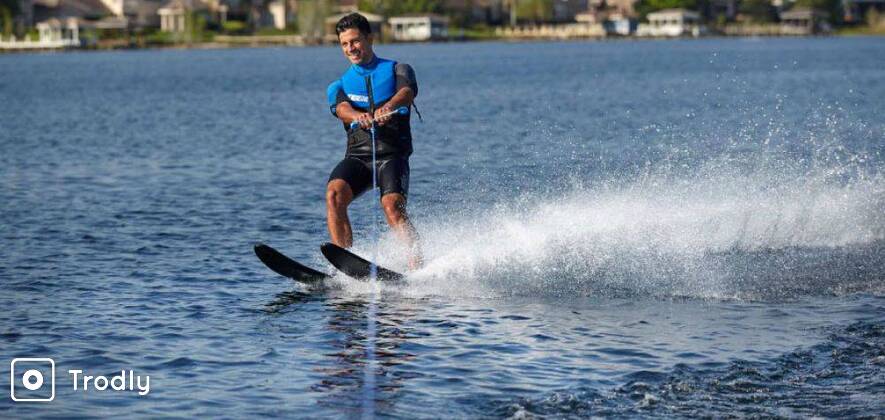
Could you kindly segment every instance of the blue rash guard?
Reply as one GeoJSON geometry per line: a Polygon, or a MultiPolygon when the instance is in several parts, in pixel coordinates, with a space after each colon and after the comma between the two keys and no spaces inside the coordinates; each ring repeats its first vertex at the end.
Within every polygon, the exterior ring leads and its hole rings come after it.
{"type": "MultiPolygon", "coordinates": [[[[355,109],[362,112],[369,112],[369,101],[366,83],[366,75],[371,78],[372,91],[376,109],[382,106],[392,98],[398,90],[405,86],[409,86],[417,96],[417,85],[413,71],[410,66],[381,58],[376,56],[371,62],[365,65],[354,64],[337,80],[331,83],[326,91],[332,115],[336,115],[336,106],[343,102],[348,102],[355,109]]],[[[379,159],[390,157],[408,157],[412,152],[412,141],[409,116],[396,114],[383,126],[376,126],[376,154],[379,159]]],[[[347,146],[346,157],[371,157],[371,135],[369,131],[360,127],[352,129],[342,122],[347,135],[347,146]]]]}

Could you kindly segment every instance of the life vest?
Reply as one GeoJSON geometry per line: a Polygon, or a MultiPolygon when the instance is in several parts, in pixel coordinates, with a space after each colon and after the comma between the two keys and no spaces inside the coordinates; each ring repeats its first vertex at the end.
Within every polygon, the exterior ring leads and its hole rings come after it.
{"type": "MultiPolygon", "coordinates": [[[[395,70],[396,62],[376,57],[372,62],[365,66],[354,64],[344,73],[340,79],[330,84],[327,92],[330,106],[333,114],[337,105],[339,91],[344,93],[353,108],[362,112],[369,112],[370,105],[367,76],[371,82],[372,97],[376,109],[382,106],[396,94],[396,79],[395,70]]],[[[395,155],[408,157],[412,152],[412,142],[409,115],[396,114],[383,126],[376,126],[375,132],[376,146],[376,155],[381,158],[395,155]]],[[[343,124],[348,138],[346,156],[371,157],[371,131],[359,127],[351,129],[348,124],[343,124]]]]}

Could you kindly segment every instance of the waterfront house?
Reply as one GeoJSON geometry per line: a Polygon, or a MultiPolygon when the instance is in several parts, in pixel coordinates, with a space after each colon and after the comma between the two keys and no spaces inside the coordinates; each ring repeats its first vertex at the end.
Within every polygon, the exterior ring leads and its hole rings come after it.
{"type": "Polygon", "coordinates": [[[637,36],[664,37],[699,36],[704,29],[700,24],[700,15],[696,12],[684,9],[666,9],[657,12],[649,13],[647,17],[649,23],[638,25],[637,32],[637,36]]]}
{"type": "Polygon", "coordinates": [[[576,21],[590,25],[597,24],[601,26],[606,36],[610,35],[619,36],[628,36],[633,34],[636,30],[637,24],[635,8],[636,0],[589,0],[587,10],[574,16],[576,21]]]}
{"type": "Polygon", "coordinates": [[[637,30],[637,23],[636,19],[617,13],[613,13],[608,15],[603,24],[607,35],[624,36],[632,35],[637,30]]]}
{"type": "Polygon", "coordinates": [[[51,19],[41,22],[36,25],[39,35],[39,40],[41,44],[54,47],[80,47],[79,24],[77,18],[67,18],[63,21],[52,17],[51,19]]]}
{"type": "Polygon", "coordinates": [[[597,0],[599,4],[598,8],[603,8],[608,11],[608,15],[616,14],[634,19],[637,15],[635,9],[638,0],[597,0]]]}
{"type": "Polygon", "coordinates": [[[297,21],[296,11],[297,7],[297,2],[294,0],[273,0],[267,4],[267,10],[273,27],[279,30],[283,30],[293,24],[297,21]]]}
{"type": "Polygon", "coordinates": [[[558,0],[550,3],[552,7],[551,14],[552,22],[561,23],[570,23],[576,21],[577,15],[587,10],[590,2],[587,0],[558,0]]]}
{"type": "Polygon", "coordinates": [[[448,38],[448,28],[449,18],[433,14],[415,14],[413,15],[408,15],[392,17],[388,19],[388,23],[391,29],[394,40],[399,41],[424,41],[444,39],[448,38]]]}
{"type": "MultiPolygon", "coordinates": [[[[603,26],[603,22],[607,12],[603,7],[592,7],[573,16],[575,22],[567,23],[545,24],[529,24],[517,26],[499,27],[495,28],[495,33],[498,37],[520,39],[564,39],[587,38],[602,38],[606,36],[606,32],[603,26]]],[[[604,2],[599,4],[604,6],[604,2]]]]}
{"type": "Polygon", "coordinates": [[[605,11],[601,9],[594,9],[586,11],[580,13],[575,16],[575,21],[580,23],[587,24],[596,24],[601,22],[605,20],[605,11]]]}
{"type": "Polygon", "coordinates": [[[43,22],[52,19],[64,20],[70,18],[77,18],[87,20],[96,20],[106,16],[111,16],[116,14],[103,2],[99,0],[34,0],[26,3],[30,7],[30,11],[26,13],[32,21],[28,22],[26,26],[33,27],[39,22],[43,22]]]}
{"type": "Polygon", "coordinates": [[[13,35],[7,38],[0,35],[0,50],[25,50],[48,49],[73,48],[80,47],[81,43],[80,36],[80,26],[77,18],[72,17],[63,19],[51,18],[36,24],[39,35],[39,40],[34,40],[29,38],[19,39],[13,35]]]}
{"type": "Polygon", "coordinates": [[[46,21],[53,18],[63,20],[69,18],[77,18],[81,27],[87,22],[103,22],[95,27],[102,29],[113,29],[126,30],[134,28],[155,27],[159,25],[159,20],[156,12],[161,4],[159,0],[24,0],[21,2],[22,8],[22,15],[27,19],[23,22],[26,27],[34,27],[35,23],[46,21]]]}
{"type": "Polygon", "coordinates": [[[95,40],[96,31],[117,31],[124,32],[139,26],[138,14],[126,15],[126,11],[139,10],[139,4],[150,2],[139,2],[135,0],[129,0],[128,4],[134,8],[126,9],[122,3],[116,4],[109,0],[30,0],[22,2],[22,14],[25,18],[26,27],[35,27],[38,32],[39,40],[11,38],[0,39],[0,49],[41,49],[74,48],[83,45],[84,30],[88,30],[90,42],[95,40]],[[138,4],[130,4],[134,1],[138,4]]]}
{"type": "Polygon", "coordinates": [[[800,35],[823,34],[831,32],[832,28],[828,22],[829,14],[825,12],[815,9],[801,8],[794,8],[780,14],[782,33],[786,35],[800,35]]]}
{"type": "Polygon", "coordinates": [[[159,26],[159,18],[156,11],[162,6],[162,0],[100,0],[107,9],[110,10],[112,15],[119,18],[126,18],[129,22],[129,26],[134,28],[155,27],[159,26]]]}

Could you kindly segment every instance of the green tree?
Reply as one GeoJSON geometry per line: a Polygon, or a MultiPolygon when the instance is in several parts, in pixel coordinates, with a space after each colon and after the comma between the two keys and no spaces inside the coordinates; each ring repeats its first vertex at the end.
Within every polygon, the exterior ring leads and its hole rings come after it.
{"type": "Polygon", "coordinates": [[[359,9],[371,13],[387,16],[392,16],[409,13],[444,13],[443,0],[359,0],[358,5],[359,9]]]}
{"type": "Polygon", "coordinates": [[[829,13],[831,22],[836,23],[841,15],[841,4],[840,0],[796,0],[794,8],[807,8],[820,10],[829,13]]]}
{"type": "Polygon", "coordinates": [[[548,21],[552,19],[553,11],[553,0],[518,0],[516,3],[516,14],[517,18],[524,21],[539,22],[548,21]]]}
{"type": "Polygon", "coordinates": [[[13,18],[20,13],[19,4],[19,0],[0,0],[0,27],[4,36],[8,36],[12,34],[14,27],[14,22],[13,18]]]}
{"type": "Polygon", "coordinates": [[[775,19],[776,11],[769,0],[743,0],[739,7],[739,12],[748,18],[752,22],[762,23],[773,22],[775,19]]]}

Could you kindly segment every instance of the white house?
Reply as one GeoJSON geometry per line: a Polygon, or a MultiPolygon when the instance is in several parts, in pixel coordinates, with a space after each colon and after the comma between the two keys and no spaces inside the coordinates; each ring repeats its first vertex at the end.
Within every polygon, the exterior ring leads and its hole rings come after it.
{"type": "Polygon", "coordinates": [[[78,18],[72,17],[63,19],[53,18],[35,24],[39,34],[39,40],[32,40],[27,37],[19,41],[14,35],[7,39],[0,35],[0,50],[54,49],[67,48],[76,48],[81,46],[80,33],[80,23],[78,18]]]}
{"type": "Polygon", "coordinates": [[[41,22],[36,25],[39,34],[40,42],[48,44],[56,44],[65,46],[80,47],[79,30],[79,23],[77,18],[68,18],[63,21],[53,18],[46,21],[41,22]]]}
{"type": "Polygon", "coordinates": [[[613,13],[608,15],[603,24],[607,34],[611,35],[626,36],[632,35],[637,29],[637,20],[619,13],[613,13]]]}
{"type": "Polygon", "coordinates": [[[649,23],[640,25],[637,29],[637,36],[666,37],[677,37],[689,35],[694,36],[699,36],[703,30],[700,24],[700,15],[696,12],[684,9],[666,9],[657,12],[649,13],[647,16],[649,23]]]}
{"type": "Polygon", "coordinates": [[[433,14],[424,14],[420,15],[407,15],[388,18],[388,23],[391,27],[394,39],[398,41],[425,41],[437,39],[444,39],[448,37],[448,28],[449,18],[433,14]]]}
{"type": "Polygon", "coordinates": [[[794,35],[807,35],[823,33],[830,33],[832,29],[828,21],[830,15],[824,11],[805,8],[794,8],[788,11],[780,13],[782,33],[794,35]]]}
{"type": "MultiPolygon", "coordinates": [[[[161,0],[99,0],[104,7],[111,12],[111,16],[119,18],[126,19],[129,26],[138,28],[155,27],[159,25],[159,18],[157,12],[162,5],[161,0]]],[[[79,2],[85,0],[75,0],[79,2]]],[[[70,0],[61,0],[65,2],[70,0]]],[[[94,2],[96,0],[89,0],[94,2]]]]}

